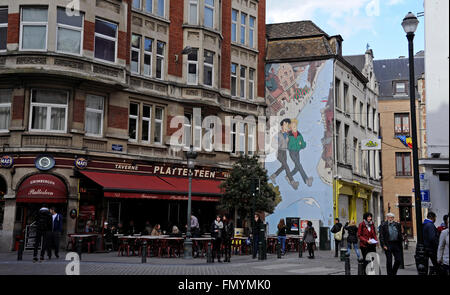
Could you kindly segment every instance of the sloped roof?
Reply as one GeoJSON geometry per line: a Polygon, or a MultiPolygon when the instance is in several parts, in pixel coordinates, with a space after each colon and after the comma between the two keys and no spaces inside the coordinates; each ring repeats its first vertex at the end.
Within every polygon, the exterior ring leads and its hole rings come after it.
{"type": "Polygon", "coordinates": [[[276,41],[269,42],[267,50],[267,60],[295,59],[296,59],[325,56],[332,55],[333,52],[326,38],[322,37],[313,37],[315,38],[310,38],[290,40],[276,41]]]}
{"type": "Polygon", "coordinates": [[[348,56],[344,56],[344,59],[354,66],[361,72],[363,71],[365,64],[366,58],[364,54],[362,55],[356,55],[348,56]]]}
{"type": "Polygon", "coordinates": [[[324,35],[328,37],[328,35],[316,25],[312,21],[306,20],[308,21],[300,21],[283,23],[271,24],[266,24],[266,31],[267,39],[270,40],[277,39],[298,38],[314,36],[324,35]]]}

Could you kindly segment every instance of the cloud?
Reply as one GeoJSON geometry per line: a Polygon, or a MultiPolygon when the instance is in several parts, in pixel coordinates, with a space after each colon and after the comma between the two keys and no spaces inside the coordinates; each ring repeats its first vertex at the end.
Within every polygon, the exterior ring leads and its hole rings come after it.
{"type": "Polygon", "coordinates": [[[391,6],[403,3],[405,1],[403,0],[388,0],[390,1],[386,4],[389,6],[391,6]]]}

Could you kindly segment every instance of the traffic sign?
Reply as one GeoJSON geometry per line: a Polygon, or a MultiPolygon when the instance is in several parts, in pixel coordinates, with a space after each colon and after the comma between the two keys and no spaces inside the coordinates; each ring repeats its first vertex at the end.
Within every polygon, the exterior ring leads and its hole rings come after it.
{"type": "Polygon", "coordinates": [[[422,202],[421,204],[422,208],[424,208],[431,209],[432,207],[432,203],[430,202],[422,202]]]}
{"type": "Polygon", "coordinates": [[[420,195],[421,193],[421,201],[424,202],[430,202],[430,191],[428,190],[421,190],[420,195]]]}

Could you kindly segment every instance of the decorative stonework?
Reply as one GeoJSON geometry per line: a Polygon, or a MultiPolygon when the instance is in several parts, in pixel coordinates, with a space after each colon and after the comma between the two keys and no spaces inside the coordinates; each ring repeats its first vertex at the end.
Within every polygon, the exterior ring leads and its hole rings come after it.
{"type": "Polygon", "coordinates": [[[27,56],[23,56],[21,57],[17,57],[16,62],[16,64],[46,64],[46,57],[41,57],[27,56]]]}
{"type": "Polygon", "coordinates": [[[101,141],[88,140],[84,139],[86,140],[83,140],[83,146],[87,148],[89,150],[102,151],[106,151],[106,143],[101,141]]]}
{"type": "Polygon", "coordinates": [[[188,32],[188,36],[187,39],[190,40],[194,41],[198,41],[200,37],[199,38],[199,33],[197,32],[188,32]]]}
{"type": "Polygon", "coordinates": [[[93,68],[93,72],[99,74],[101,74],[114,77],[118,77],[120,72],[114,69],[109,68],[97,65],[94,65],[93,68]]]}
{"type": "Polygon", "coordinates": [[[206,98],[215,99],[216,97],[217,96],[213,93],[207,91],[203,91],[202,96],[206,98]]]}
{"type": "Polygon", "coordinates": [[[6,58],[4,57],[0,57],[0,65],[5,65],[6,61],[6,58]]]}
{"type": "Polygon", "coordinates": [[[190,89],[188,89],[185,91],[186,95],[193,96],[198,96],[199,94],[200,93],[196,90],[190,89]]]}
{"type": "Polygon", "coordinates": [[[28,135],[22,137],[22,142],[23,146],[37,146],[60,147],[64,147],[71,146],[71,138],[48,135],[28,135]]]}
{"type": "Polygon", "coordinates": [[[165,92],[167,91],[167,87],[162,85],[155,85],[155,90],[161,92],[165,92]]]}
{"type": "Polygon", "coordinates": [[[132,23],[137,26],[142,27],[143,22],[141,18],[134,16],[132,18],[132,23]]]}
{"type": "Polygon", "coordinates": [[[54,64],[60,66],[64,67],[68,67],[76,69],[83,70],[84,69],[84,65],[83,63],[70,60],[68,60],[56,58],[54,62],[54,64]]]}
{"type": "Polygon", "coordinates": [[[136,87],[141,87],[141,80],[131,78],[130,81],[130,85],[136,87]]]}
{"type": "Polygon", "coordinates": [[[116,13],[120,13],[120,5],[111,1],[105,0],[96,0],[96,6],[99,7],[107,9],[116,13]]]}
{"type": "Polygon", "coordinates": [[[145,21],[145,27],[151,31],[154,31],[155,29],[155,23],[150,21],[145,21]]]}
{"type": "Polygon", "coordinates": [[[154,89],[154,84],[149,82],[144,81],[143,86],[145,88],[150,89],[154,89]]]}

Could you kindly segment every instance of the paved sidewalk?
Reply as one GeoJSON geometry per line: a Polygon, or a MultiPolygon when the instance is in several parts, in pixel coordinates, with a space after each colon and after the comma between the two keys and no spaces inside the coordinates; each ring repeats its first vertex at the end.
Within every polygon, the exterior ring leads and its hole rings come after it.
{"type": "MultiPolygon", "coordinates": [[[[117,252],[105,253],[82,254],[82,260],[80,266],[80,275],[344,275],[344,263],[334,256],[334,251],[316,251],[316,259],[308,259],[305,252],[303,258],[299,258],[297,253],[289,253],[278,260],[276,255],[268,254],[267,260],[262,261],[252,259],[250,255],[242,256],[233,256],[230,263],[206,263],[206,258],[199,258],[188,260],[180,258],[147,258],[147,263],[142,265],[140,257],[118,257],[117,252]]],[[[65,275],[65,271],[68,261],[64,261],[66,253],[62,252],[59,259],[46,260],[42,262],[32,263],[32,251],[25,251],[22,261],[17,261],[17,252],[0,253],[0,275],[65,275]]],[[[414,246],[405,252],[405,269],[399,269],[399,275],[417,275],[414,260],[414,246]]],[[[357,262],[353,251],[351,258],[351,275],[357,275],[357,262]]],[[[386,275],[385,255],[378,250],[380,259],[381,273],[386,275]]]]}

